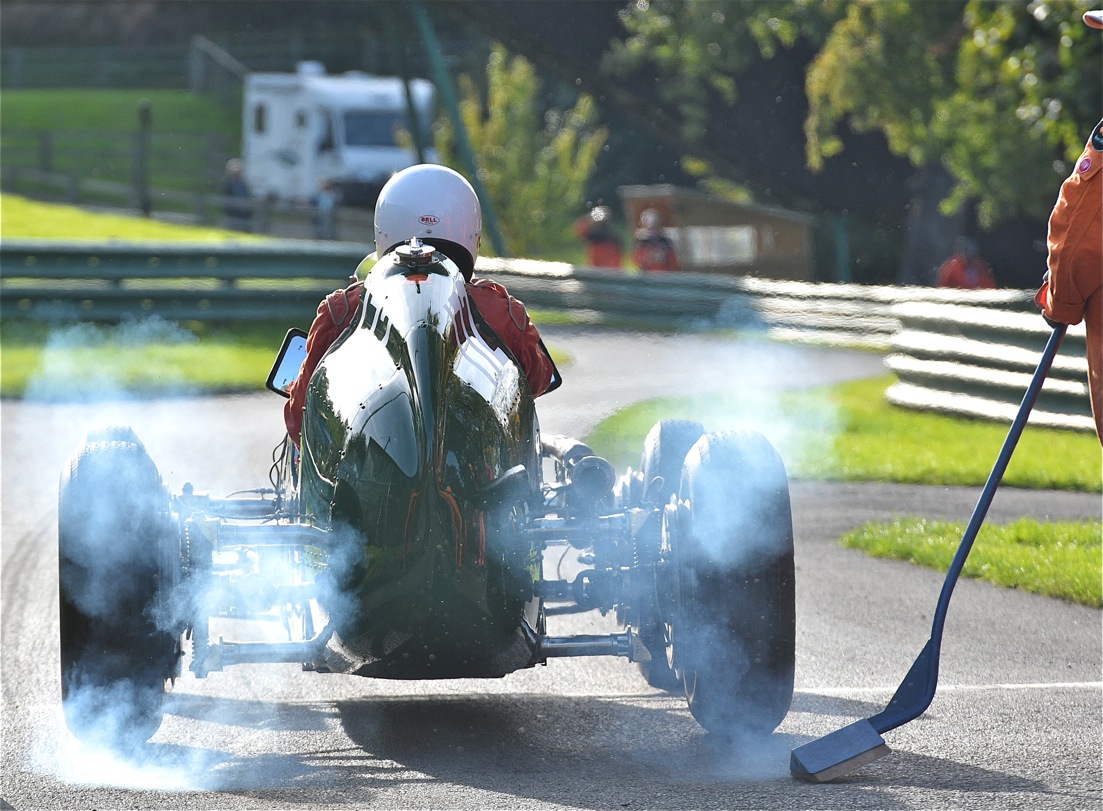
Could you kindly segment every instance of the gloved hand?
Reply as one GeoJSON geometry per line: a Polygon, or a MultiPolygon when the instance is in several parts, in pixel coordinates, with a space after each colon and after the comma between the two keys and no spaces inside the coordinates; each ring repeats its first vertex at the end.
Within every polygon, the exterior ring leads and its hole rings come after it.
{"type": "Polygon", "coordinates": [[[1056,328],[1060,322],[1057,322],[1048,317],[1045,312],[1045,307],[1048,296],[1048,291],[1050,275],[1048,269],[1044,274],[1042,284],[1034,298],[1036,304],[1041,310],[1042,317],[1051,328],[1056,328]]]}

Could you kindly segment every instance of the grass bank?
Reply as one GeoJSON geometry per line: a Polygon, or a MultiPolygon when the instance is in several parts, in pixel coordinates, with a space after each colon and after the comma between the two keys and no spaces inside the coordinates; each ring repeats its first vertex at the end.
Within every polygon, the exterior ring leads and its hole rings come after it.
{"type": "Polygon", "coordinates": [[[216,228],[176,224],[140,217],[86,211],[76,207],[36,201],[17,195],[0,193],[0,238],[111,241],[193,241],[197,242],[254,241],[265,237],[216,228]]]}
{"type": "MultiPolygon", "coordinates": [[[[767,399],[736,395],[654,400],[629,407],[599,424],[586,440],[620,466],[639,465],[643,438],[657,419],[698,419],[710,430],[749,428],[765,433],[781,453],[791,478],[899,482],[926,485],[984,485],[1008,431],[1006,425],[908,411],[891,406],[883,396],[892,378],[888,376],[767,399]]],[[[1023,520],[1007,525],[984,524],[962,575],[1096,607],[1103,605],[1103,556],[1100,549],[1103,526],[1098,520],[1052,523],[1023,520]]],[[[1003,480],[1006,486],[1099,493],[1103,487],[1103,457],[1096,436],[1027,426],[1003,480]]],[[[903,517],[897,521],[868,524],[842,538],[844,544],[870,555],[905,560],[946,572],[965,530],[964,524],[903,517]]]]}
{"type": "MultiPolygon", "coordinates": [[[[1006,524],[982,526],[962,572],[963,576],[1095,607],[1103,607],[1103,553],[1101,549],[1102,524],[1097,521],[1041,523],[1031,518],[1006,524]]],[[[891,522],[867,524],[842,537],[842,545],[876,556],[907,561],[942,571],[948,570],[965,530],[965,524],[908,517],[891,522]]]]}
{"type": "Polygon", "coordinates": [[[137,130],[139,105],[148,102],[151,114],[150,123],[152,133],[176,133],[197,135],[216,132],[235,144],[240,142],[241,126],[241,107],[221,105],[209,97],[184,90],[86,89],[6,89],[0,96],[0,137],[13,130],[78,131],[129,133],[137,130]]]}
{"type": "MultiPolygon", "coordinates": [[[[626,408],[596,426],[587,440],[618,466],[639,464],[643,438],[656,420],[670,418],[698,420],[709,430],[748,428],[764,433],[779,450],[791,478],[861,481],[888,481],[918,484],[983,485],[1008,431],[1006,425],[906,410],[890,405],[884,395],[893,378],[888,375],[830,387],[767,397],[745,393],[651,400],[626,408]]],[[[1101,492],[1103,471],[1099,444],[1094,435],[1027,426],[1004,479],[1005,484],[1027,488],[1101,492]]]]}
{"type": "Polygon", "coordinates": [[[0,93],[0,142],[6,168],[37,168],[64,175],[127,184],[132,182],[134,170],[134,136],[139,130],[139,109],[147,104],[150,112],[149,183],[152,188],[191,192],[209,192],[222,180],[221,162],[240,151],[241,107],[221,105],[210,97],[181,90],[108,90],[14,89],[0,93]]]}

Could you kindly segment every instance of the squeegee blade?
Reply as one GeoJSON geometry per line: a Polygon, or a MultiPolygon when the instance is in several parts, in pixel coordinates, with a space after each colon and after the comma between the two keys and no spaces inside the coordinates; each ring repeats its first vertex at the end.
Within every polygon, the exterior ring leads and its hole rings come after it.
{"type": "Polygon", "coordinates": [[[888,754],[891,750],[868,719],[862,719],[827,735],[796,748],[791,753],[791,773],[794,778],[811,782],[828,782],[857,769],[888,754]]]}

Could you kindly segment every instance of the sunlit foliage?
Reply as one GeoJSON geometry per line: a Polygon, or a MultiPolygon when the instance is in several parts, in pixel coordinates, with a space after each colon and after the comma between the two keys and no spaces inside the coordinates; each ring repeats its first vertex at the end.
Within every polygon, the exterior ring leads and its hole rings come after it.
{"type": "MultiPolygon", "coordinates": [[[[509,255],[542,258],[576,242],[571,227],[585,200],[586,187],[608,134],[604,128],[595,126],[596,112],[592,98],[582,95],[570,110],[544,109],[540,103],[540,82],[531,64],[520,57],[511,57],[500,46],[492,52],[487,68],[485,104],[476,82],[467,76],[460,77],[460,113],[478,162],[478,175],[493,204],[495,214],[509,255]]],[[[436,144],[446,164],[462,168],[452,124],[444,118],[436,126],[436,144]]]]}
{"type": "Polygon", "coordinates": [[[814,169],[842,149],[844,130],[882,132],[892,150],[918,167],[942,162],[957,183],[942,208],[948,213],[974,199],[982,225],[1021,215],[1045,217],[1061,182],[1101,113],[1103,40],[1080,20],[1094,0],[1033,0],[1019,3],[990,0],[945,0],[919,3],[906,0],[755,0],[741,3],[721,0],[637,0],[621,12],[629,37],[609,54],[607,65],[624,73],[650,63],[662,78],[660,93],[682,111],[687,139],[701,135],[711,94],[730,101],[736,98],[740,73],[754,60],[766,58],[804,38],[818,50],[805,74],[809,111],[805,126],[808,162],[814,169]]]}

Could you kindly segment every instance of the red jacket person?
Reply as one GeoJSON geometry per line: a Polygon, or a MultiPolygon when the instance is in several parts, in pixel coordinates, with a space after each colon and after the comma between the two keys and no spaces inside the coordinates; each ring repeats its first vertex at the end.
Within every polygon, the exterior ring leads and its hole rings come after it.
{"type": "MultiPolygon", "coordinates": [[[[472,277],[481,234],[481,210],[475,191],[461,175],[446,167],[428,164],[411,167],[395,174],[381,190],[375,209],[375,254],[380,257],[414,236],[440,250],[459,267],[467,282],[468,294],[485,321],[508,347],[521,366],[534,397],[551,389],[556,370],[523,303],[510,295],[504,286],[490,280],[472,277]]],[[[283,413],[289,435],[297,447],[300,438],[304,406],[311,376],[330,347],[357,316],[363,293],[363,282],[333,292],[322,301],[308,334],[306,358],[292,387],[283,413]]]]}

